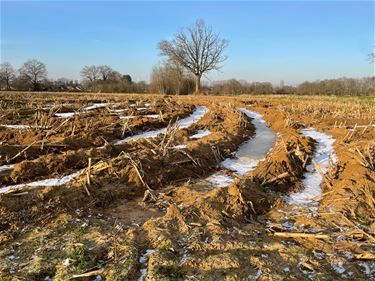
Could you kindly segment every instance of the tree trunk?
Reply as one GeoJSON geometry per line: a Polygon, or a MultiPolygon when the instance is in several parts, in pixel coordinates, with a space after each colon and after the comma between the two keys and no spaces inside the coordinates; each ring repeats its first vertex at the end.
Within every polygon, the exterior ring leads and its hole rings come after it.
{"type": "Polygon", "coordinates": [[[7,91],[11,90],[10,83],[9,79],[6,79],[6,89],[7,91]]]}
{"type": "Polygon", "coordinates": [[[201,86],[201,75],[195,75],[195,94],[200,94],[201,86]]]}

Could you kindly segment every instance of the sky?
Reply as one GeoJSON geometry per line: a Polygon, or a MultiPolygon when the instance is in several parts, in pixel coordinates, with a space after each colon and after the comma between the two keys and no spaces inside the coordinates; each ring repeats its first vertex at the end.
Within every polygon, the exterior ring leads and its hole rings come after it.
{"type": "Polygon", "coordinates": [[[224,38],[230,41],[225,53],[229,57],[222,65],[221,70],[208,73],[205,80],[212,81],[231,79],[254,81],[267,81],[277,84],[282,80],[287,84],[296,84],[308,80],[330,79],[341,77],[362,77],[374,75],[374,65],[368,62],[367,56],[374,48],[374,1],[214,1],[203,2],[199,1],[169,1],[165,2],[151,1],[146,2],[114,1],[0,1],[1,15],[1,62],[10,62],[17,70],[26,60],[34,58],[46,63],[49,77],[55,79],[63,77],[71,79],[80,79],[79,72],[86,65],[108,65],[122,73],[130,74],[135,81],[149,80],[152,67],[163,61],[157,49],[158,41],[172,39],[175,32],[194,23],[198,19],[202,19],[224,38]]]}

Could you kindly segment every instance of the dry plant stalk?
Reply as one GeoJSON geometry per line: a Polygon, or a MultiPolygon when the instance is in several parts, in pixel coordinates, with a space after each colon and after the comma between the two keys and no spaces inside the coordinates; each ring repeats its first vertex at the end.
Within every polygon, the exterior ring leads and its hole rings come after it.
{"type": "Polygon", "coordinates": [[[371,171],[375,171],[375,167],[374,156],[372,150],[375,150],[372,146],[371,148],[369,144],[366,149],[365,148],[363,152],[357,147],[356,146],[355,150],[357,153],[356,155],[354,152],[354,156],[360,164],[366,168],[370,169],[371,171]]]}
{"type": "Polygon", "coordinates": [[[179,128],[177,121],[175,122],[177,123],[172,125],[172,120],[170,120],[169,124],[161,142],[160,142],[159,146],[162,156],[166,156],[169,147],[170,147],[172,143],[175,139],[176,133],[178,132],[179,128]]]}

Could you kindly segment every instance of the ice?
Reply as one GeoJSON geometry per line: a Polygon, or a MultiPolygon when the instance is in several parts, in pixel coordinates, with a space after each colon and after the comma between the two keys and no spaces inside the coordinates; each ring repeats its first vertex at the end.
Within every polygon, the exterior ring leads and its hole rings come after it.
{"type": "Polygon", "coordinates": [[[125,111],[125,109],[112,109],[114,110],[109,110],[116,113],[121,113],[125,111]]]}
{"type": "Polygon", "coordinates": [[[14,165],[4,165],[0,166],[0,172],[8,171],[13,169],[14,165]]]}
{"type": "MultiPolygon", "coordinates": [[[[204,116],[204,115],[208,110],[208,108],[204,106],[197,106],[195,111],[189,116],[176,122],[174,126],[178,126],[181,129],[187,128],[191,126],[194,122],[196,122],[204,116]]],[[[161,134],[165,134],[167,130],[167,128],[163,128],[157,130],[145,132],[141,133],[137,135],[127,137],[124,139],[116,141],[115,144],[119,144],[144,138],[154,138],[161,134]]]]}
{"type": "Polygon", "coordinates": [[[234,182],[234,179],[231,177],[227,175],[220,172],[218,172],[206,178],[206,180],[214,185],[214,186],[219,187],[225,187],[229,185],[234,182]]]}
{"type": "Polygon", "coordinates": [[[195,112],[189,116],[185,118],[178,121],[177,123],[180,129],[185,129],[189,127],[194,123],[198,121],[208,112],[208,108],[205,106],[197,106],[195,112]]]}
{"type": "Polygon", "coordinates": [[[0,127],[2,127],[14,129],[26,129],[31,128],[34,126],[26,125],[10,125],[0,124],[0,127]]]}
{"type": "Polygon", "coordinates": [[[179,144],[181,145],[177,145],[172,148],[179,150],[177,149],[183,149],[187,148],[187,145],[183,144],[179,144]]]}
{"type": "Polygon", "coordinates": [[[207,130],[198,130],[197,133],[191,136],[190,135],[190,139],[198,139],[202,138],[211,134],[211,132],[207,130]]]}
{"type": "Polygon", "coordinates": [[[5,193],[11,190],[23,187],[34,187],[55,186],[60,186],[65,184],[71,181],[81,175],[84,171],[85,170],[81,170],[74,173],[64,176],[61,178],[54,178],[36,181],[28,183],[0,187],[0,193],[5,193]]]}
{"type": "Polygon", "coordinates": [[[375,276],[375,263],[371,262],[362,262],[358,264],[362,267],[363,267],[364,274],[371,278],[370,280],[375,280],[374,274],[375,276]]]}
{"type": "MultiPolygon", "coordinates": [[[[233,159],[229,158],[225,159],[221,164],[222,167],[235,172],[239,176],[243,176],[248,172],[256,168],[260,161],[264,160],[267,154],[272,148],[276,139],[276,135],[267,125],[261,114],[255,112],[244,108],[236,108],[247,116],[251,118],[256,130],[255,136],[241,145],[237,151],[233,159]]],[[[234,181],[234,179],[224,174],[219,172],[205,179],[218,187],[223,187],[227,186],[234,181]]]]}
{"type": "Polygon", "coordinates": [[[55,116],[59,118],[69,118],[74,116],[75,115],[77,114],[74,112],[66,112],[64,113],[55,113],[55,116]]]}
{"type": "Polygon", "coordinates": [[[137,116],[120,116],[120,119],[132,119],[136,117],[137,116]]]}
{"type": "MultiPolygon", "coordinates": [[[[145,253],[139,258],[139,262],[142,264],[145,264],[148,260],[149,255],[153,253],[155,251],[152,249],[147,249],[145,253]]],[[[147,275],[148,273],[147,264],[145,268],[140,269],[141,276],[138,279],[138,281],[143,281],[147,275]]]]}
{"type": "Polygon", "coordinates": [[[268,152],[270,151],[274,144],[276,139],[276,135],[267,125],[261,114],[242,108],[236,108],[252,119],[252,121],[256,129],[256,133],[254,137],[240,146],[233,159],[228,158],[223,161],[221,165],[226,168],[230,170],[234,171],[240,176],[244,176],[248,172],[254,170],[260,162],[264,160],[268,152]]]}
{"type": "Polygon", "coordinates": [[[89,111],[95,109],[104,107],[109,105],[112,103],[94,103],[93,105],[85,107],[84,109],[85,111],[89,111]]]}
{"type": "MultiPolygon", "coordinates": [[[[99,108],[101,108],[113,104],[111,103],[94,103],[93,105],[85,107],[83,110],[83,112],[85,112],[99,108]]],[[[59,118],[69,118],[79,114],[78,112],[66,112],[64,113],[55,113],[55,116],[59,118]]]]}
{"type": "Polygon", "coordinates": [[[139,117],[143,117],[146,118],[152,118],[157,119],[161,116],[157,114],[151,114],[149,115],[144,115],[139,117]]]}
{"type": "MultiPolygon", "coordinates": [[[[333,145],[336,140],[332,137],[324,133],[316,131],[316,129],[312,128],[309,128],[301,130],[301,135],[312,138],[318,142],[313,159],[318,163],[323,174],[327,172],[329,168],[330,163],[334,164],[337,163],[337,157],[334,151],[333,145]]],[[[315,204],[314,198],[319,196],[323,192],[320,186],[323,178],[319,171],[315,169],[314,164],[307,165],[307,171],[304,175],[303,183],[305,188],[300,192],[294,193],[286,198],[286,202],[290,204],[300,205],[309,204],[315,204]]]]}

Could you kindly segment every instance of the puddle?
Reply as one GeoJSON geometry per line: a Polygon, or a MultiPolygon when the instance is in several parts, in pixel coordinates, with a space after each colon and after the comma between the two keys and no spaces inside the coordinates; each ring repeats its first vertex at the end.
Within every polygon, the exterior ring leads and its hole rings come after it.
{"type": "MultiPolygon", "coordinates": [[[[305,189],[300,192],[294,193],[287,197],[285,199],[287,203],[297,205],[304,205],[308,204],[315,205],[319,202],[313,199],[317,197],[322,194],[322,190],[320,186],[323,178],[320,172],[316,170],[314,164],[312,163],[307,166],[307,171],[304,175],[303,184],[305,189]]],[[[313,128],[310,128],[301,130],[301,135],[312,138],[318,143],[313,157],[314,161],[319,164],[322,173],[325,174],[328,170],[330,166],[330,163],[335,164],[337,161],[337,157],[334,151],[333,145],[335,141],[335,139],[329,135],[317,131],[313,128]]]]}
{"type": "MultiPolygon", "coordinates": [[[[194,123],[201,119],[205,114],[207,111],[208,113],[208,108],[204,106],[196,106],[195,110],[191,115],[176,122],[174,125],[179,127],[179,129],[184,129],[189,127],[194,123]]],[[[144,138],[154,138],[161,134],[165,134],[167,130],[167,128],[163,128],[161,129],[155,130],[141,133],[136,135],[127,137],[124,139],[116,141],[114,144],[119,144],[144,138]]]]}
{"type": "MultiPolygon", "coordinates": [[[[237,151],[234,158],[226,158],[221,164],[222,167],[235,172],[239,176],[244,176],[248,172],[253,170],[257,167],[258,163],[264,160],[267,154],[275,144],[276,136],[275,132],[268,127],[261,114],[255,112],[244,108],[236,108],[250,118],[252,118],[252,122],[256,129],[255,136],[241,145],[237,151]]],[[[219,187],[224,187],[228,185],[227,183],[231,183],[227,176],[220,172],[219,172],[205,179],[219,187]]]]}

